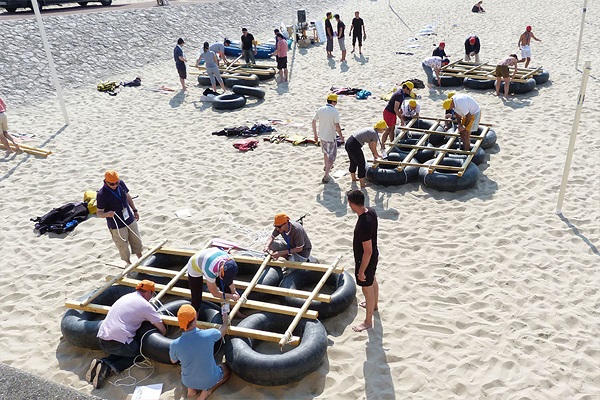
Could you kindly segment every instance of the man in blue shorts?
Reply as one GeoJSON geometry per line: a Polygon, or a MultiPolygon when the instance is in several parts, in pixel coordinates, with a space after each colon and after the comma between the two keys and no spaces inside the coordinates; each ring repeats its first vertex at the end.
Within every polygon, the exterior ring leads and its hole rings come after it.
{"type": "Polygon", "coordinates": [[[214,343],[220,340],[226,334],[229,323],[228,312],[223,312],[223,323],[219,329],[212,328],[203,330],[197,329],[197,320],[196,309],[187,303],[180,308],[177,315],[180,328],[184,330],[181,336],[171,343],[169,352],[172,363],[180,362],[181,368],[182,383],[187,387],[187,398],[198,396],[197,399],[203,400],[209,397],[214,390],[226,382],[231,376],[230,368],[225,364],[217,364],[213,355],[214,343]]]}

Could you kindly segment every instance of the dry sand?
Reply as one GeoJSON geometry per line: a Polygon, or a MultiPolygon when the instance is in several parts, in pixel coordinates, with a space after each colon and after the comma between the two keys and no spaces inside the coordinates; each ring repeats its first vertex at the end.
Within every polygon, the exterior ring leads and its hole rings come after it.
{"type": "MultiPolygon", "coordinates": [[[[55,152],[45,160],[21,155],[0,162],[2,268],[0,322],[0,361],[106,399],[124,399],[134,387],[108,385],[96,391],[83,379],[90,359],[103,354],[74,347],[62,340],[59,325],[66,301],[98,287],[106,275],[118,273],[118,256],[102,220],[91,218],[66,236],[45,235],[37,238],[28,219],[68,201],[79,200],[84,190],[99,188],[105,168],[117,169],[137,199],[142,235],[148,248],[167,238],[172,246],[199,247],[213,236],[248,242],[248,236],[234,230],[226,215],[251,232],[263,232],[276,212],[286,211],[295,218],[306,213],[305,226],[313,242],[313,255],[326,262],[343,253],[343,264],[352,269],[351,238],[356,219],[343,198],[350,185],[349,176],[321,185],[322,157],[319,148],[261,143],[256,151],[241,154],[231,146],[232,140],[209,134],[219,128],[278,117],[304,124],[304,128],[280,127],[280,133],[310,133],[310,120],[332,85],[363,87],[374,94],[366,101],[343,97],[338,104],[346,136],[378,120],[385,103],[377,98],[395,83],[411,77],[426,79],[419,63],[443,39],[453,60],[460,56],[464,37],[475,32],[482,39],[482,60],[494,62],[515,51],[519,35],[529,23],[542,42],[533,44],[533,66],[542,65],[551,72],[551,83],[529,94],[503,101],[491,92],[471,92],[483,108],[483,122],[494,124],[498,138],[475,189],[445,194],[414,184],[388,188],[376,186],[367,189],[369,203],[380,216],[379,240],[381,256],[378,273],[381,299],[374,329],[358,335],[349,328],[365,316],[355,303],[346,314],[324,321],[331,344],[324,365],[299,383],[275,388],[253,386],[235,376],[211,397],[215,399],[281,398],[374,399],[598,399],[600,391],[600,273],[598,269],[600,234],[600,151],[598,132],[600,57],[592,46],[600,41],[598,9],[589,9],[581,59],[593,64],[562,217],[554,213],[581,75],[574,67],[581,1],[545,2],[487,1],[485,15],[470,14],[471,2],[443,0],[428,3],[414,0],[361,2],[352,0],[333,8],[349,26],[355,8],[362,12],[368,35],[362,61],[349,54],[347,64],[331,61],[327,62],[323,45],[290,52],[291,78],[289,85],[265,84],[266,100],[234,112],[217,112],[198,101],[201,91],[190,77],[188,94],[163,94],[143,89],[179,85],[170,60],[126,73],[143,77],[143,88],[125,88],[116,98],[94,91],[92,85],[65,92],[71,123],[65,128],[55,99],[8,111],[11,131],[37,134],[28,144],[41,145],[55,152]],[[420,49],[407,49],[407,40],[428,24],[435,24],[437,36],[419,38],[420,49]],[[189,207],[193,217],[181,219],[174,212],[189,207]],[[396,55],[396,51],[415,51],[415,56],[396,55]]],[[[164,382],[163,399],[180,398],[179,367],[158,365],[148,383],[164,382]]],[[[439,116],[447,90],[432,91],[420,90],[422,115],[439,116]]],[[[342,150],[334,170],[347,169],[348,162],[342,150]]],[[[254,34],[263,41],[269,38],[272,26],[254,34]]],[[[309,20],[320,18],[322,10],[309,10],[309,20]]]]}

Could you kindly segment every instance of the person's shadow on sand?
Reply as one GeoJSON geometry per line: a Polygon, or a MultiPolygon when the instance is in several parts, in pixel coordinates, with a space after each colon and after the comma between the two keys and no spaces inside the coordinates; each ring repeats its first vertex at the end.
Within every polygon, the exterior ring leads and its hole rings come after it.
{"type": "Polygon", "coordinates": [[[342,193],[340,186],[335,182],[331,182],[324,185],[323,192],[316,195],[316,201],[332,212],[334,212],[337,217],[343,216],[347,214],[347,200],[346,193],[342,193]]]}
{"type": "Polygon", "coordinates": [[[368,57],[366,57],[362,54],[358,55],[355,53],[354,54],[354,60],[358,62],[362,65],[365,65],[369,61],[368,57]]]}
{"type": "Polygon", "coordinates": [[[185,96],[186,92],[182,90],[181,90],[176,94],[175,94],[171,100],[170,99],[169,103],[172,108],[176,108],[180,106],[181,106],[185,99],[185,96]]]}
{"type": "Polygon", "coordinates": [[[363,374],[365,381],[365,389],[366,399],[380,400],[383,399],[395,399],[395,394],[394,385],[389,366],[387,362],[386,355],[382,340],[383,336],[383,329],[379,312],[375,310],[373,327],[367,330],[369,338],[366,349],[366,360],[363,365],[363,374]],[[377,379],[371,380],[370,378],[374,373],[375,370],[377,379]]]}

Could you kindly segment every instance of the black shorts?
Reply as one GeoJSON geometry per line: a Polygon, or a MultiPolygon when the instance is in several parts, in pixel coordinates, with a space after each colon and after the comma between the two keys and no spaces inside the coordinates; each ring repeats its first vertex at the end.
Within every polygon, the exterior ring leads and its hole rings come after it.
{"type": "Polygon", "coordinates": [[[358,273],[360,264],[355,266],[355,279],[358,286],[364,287],[368,287],[373,285],[378,262],[378,259],[370,263],[367,267],[365,273],[365,277],[366,277],[365,281],[358,281],[358,273]]]}
{"type": "Polygon", "coordinates": [[[287,56],[285,57],[277,57],[277,69],[287,69],[287,56]]]}
{"type": "Polygon", "coordinates": [[[185,65],[181,66],[177,65],[177,70],[180,78],[185,79],[187,78],[186,66],[185,65]]]}

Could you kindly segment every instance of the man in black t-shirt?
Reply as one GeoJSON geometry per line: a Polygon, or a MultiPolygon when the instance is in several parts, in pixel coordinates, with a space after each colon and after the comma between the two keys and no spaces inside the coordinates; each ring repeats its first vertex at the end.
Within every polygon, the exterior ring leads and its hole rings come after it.
{"type": "Polygon", "coordinates": [[[242,45],[241,49],[243,54],[245,58],[245,62],[248,64],[250,63],[255,64],[255,56],[257,52],[255,40],[252,34],[250,34],[246,28],[242,28],[242,33],[241,39],[242,45]]]}
{"type": "Polygon", "coordinates": [[[351,53],[355,53],[355,46],[357,39],[359,46],[359,54],[362,54],[361,47],[362,49],[362,41],[366,39],[366,32],[364,27],[364,23],[363,19],[359,17],[359,11],[355,11],[355,18],[353,18],[350,30],[350,34],[352,35],[352,42],[353,48],[351,53]]]}
{"type": "Polygon", "coordinates": [[[326,41],[326,46],[327,58],[332,58],[333,56],[332,52],[333,50],[333,37],[334,37],[332,24],[331,21],[332,17],[332,13],[327,11],[326,15],[325,24],[325,31],[327,40],[326,41]]]}
{"type": "Polygon", "coordinates": [[[359,216],[354,230],[353,243],[353,248],[355,264],[355,276],[357,284],[362,287],[362,291],[365,297],[365,301],[359,304],[366,309],[366,313],[365,320],[360,324],[352,328],[356,332],[361,332],[372,327],[374,311],[378,310],[378,296],[379,288],[375,275],[378,262],[377,232],[378,228],[377,214],[373,209],[364,205],[365,197],[361,190],[355,189],[347,193],[349,207],[359,216]]]}
{"type": "Polygon", "coordinates": [[[342,55],[340,62],[344,62],[346,61],[345,56],[346,58],[345,36],[345,24],[341,19],[339,15],[340,14],[335,14],[334,17],[336,19],[337,23],[337,32],[338,44],[340,48],[342,55]]]}

